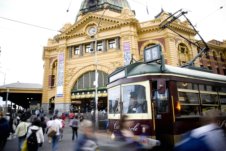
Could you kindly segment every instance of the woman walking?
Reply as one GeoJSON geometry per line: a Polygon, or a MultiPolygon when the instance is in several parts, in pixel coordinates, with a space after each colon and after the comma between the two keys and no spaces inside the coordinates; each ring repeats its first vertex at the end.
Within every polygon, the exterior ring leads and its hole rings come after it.
{"type": "Polygon", "coordinates": [[[28,130],[27,137],[27,143],[28,151],[38,151],[39,146],[43,146],[42,145],[44,142],[44,138],[43,131],[41,125],[41,121],[39,119],[35,118],[28,130]]]}
{"type": "Polygon", "coordinates": [[[69,124],[72,129],[72,140],[74,140],[74,135],[76,135],[76,140],[78,137],[78,132],[77,134],[79,122],[77,114],[72,120],[71,118],[70,124],[69,124]]]}
{"type": "Polygon", "coordinates": [[[28,128],[30,124],[31,123],[26,122],[26,120],[27,120],[25,116],[22,116],[21,119],[21,121],[17,127],[16,130],[15,134],[17,135],[18,139],[18,151],[21,151],[22,146],[26,137],[28,128]]]}

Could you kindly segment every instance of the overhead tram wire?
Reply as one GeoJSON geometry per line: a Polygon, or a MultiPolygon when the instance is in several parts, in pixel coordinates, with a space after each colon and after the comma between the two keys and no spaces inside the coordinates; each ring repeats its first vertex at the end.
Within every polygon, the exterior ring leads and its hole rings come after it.
{"type": "Polygon", "coordinates": [[[0,16],[0,19],[6,20],[17,23],[22,24],[29,26],[35,27],[38,28],[47,30],[61,33],[61,31],[49,28],[37,25],[29,23],[28,23],[21,21],[8,18],[0,16]]]}
{"type": "Polygon", "coordinates": [[[70,10],[71,4],[72,4],[72,0],[70,0],[70,2],[66,11],[67,12],[71,11],[70,10]]]}
{"type": "MultiPolygon", "coordinates": [[[[219,8],[210,13],[206,16],[202,18],[199,22],[200,24],[202,22],[211,16],[215,13],[219,11],[220,10],[224,9],[224,8],[226,5],[226,4],[223,5],[219,7],[217,7],[219,8]]],[[[197,26],[197,23],[194,25],[197,26]]]]}

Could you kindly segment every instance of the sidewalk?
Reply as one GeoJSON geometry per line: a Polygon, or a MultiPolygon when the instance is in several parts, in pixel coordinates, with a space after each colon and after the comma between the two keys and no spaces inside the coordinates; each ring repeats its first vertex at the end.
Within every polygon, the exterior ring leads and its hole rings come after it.
{"type": "MultiPolygon", "coordinates": [[[[70,127],[69,127],[67,123],[66,126],[64,129],[64,133],[63,140],[59,143],[59,147],[58,151],[73,151],[75,143],[76,139],[75,140],[75,141],[72,141],[72,131],[70,127]]],[[[107,133],[106,130],[99,130],[95,133],[97,140],[98,138],[98,143],[100,143],[101,144],[110,142],[110,133],[107,133]]],[[[8,140],[4,150],[2,151],[17,151],[18,149],[18,139],[15,137],[11,138],[13,139],[8,140]]],[[[38,151],[51,151],[51,145],[48,141],[46,134],[45,135],[45,141],[42,147],[38,149],[40,150],[38,151]]]]}

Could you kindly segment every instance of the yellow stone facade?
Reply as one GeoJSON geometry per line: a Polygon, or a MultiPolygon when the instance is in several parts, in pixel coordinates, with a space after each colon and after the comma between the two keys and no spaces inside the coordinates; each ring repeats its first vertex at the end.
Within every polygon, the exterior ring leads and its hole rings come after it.
{"type": "MultiPolygon", "coordinates": [[[[42,100],[43,108],[47,110],[50,106],[50,100],[54,98],[55,108],[64,111],[68,111],[72,100],[77,97],[71,92],[74,86],[79,77],[90,71],[94,71],[96,66],[95,61],[95,55],[94,51],[90,53],[86,53],[86,44],[92,42],[95,46],[95,41],[106,40],[106,51],[97,51],[97,69],[105,73],[109,74],[119,67],[124,65],[124,54],[125,44],[129,45],[129,49],[135,60],[143,60],[143,51],[145,47],[154,44],[161,44],[166,63],[175,66],[179,66],[178,48],[180,44],[187,47],[186,48],[190,59],[194,57],[197,53],[197,48],[192,45],[168,29],[162,30],[159,28],[159,24],[168,16],[164,11],[155,19],[144,22],[140,22],[136,18],[133,11],[125,7],[121,12],[114,12],[107,8],[103,10],[79,15],[76,21],[73,25],[67,24],[61,29],[61,34],[57,35],[52,39],[48,39],[48,45],[44,49],[43,53],[44,67],[43,95],[42,100]],[[57,85],[57,67],[53,64],[58,62],[58,56],[60,53],[64,53],[64,65],[63,88],[63,97],[56,97],[57,85]],[[73,46],[79,46],[83,47],[82,52],[82,55],[76,55],[69,50],[73,46]],[[109,42],[113,38],[118,38],[118,47],[109,48],[110,44],[109,42]],[[97,34],[93,36],[89,36],[89,30],[92,26],[97,28],[97,34]],[[54,74],[54,84],[50,84],[51,82],[50,77],[54,74]]],[[[172,22],[171,27],[187,38],[192,41],[196,41],[194,37],[195,33],[187,22],[178,21],[172,22]]],[[[194,63],[199,64],[199,59],[194,63]]],[[[78,53],[81,53],[80,49],[78,53]]]]}

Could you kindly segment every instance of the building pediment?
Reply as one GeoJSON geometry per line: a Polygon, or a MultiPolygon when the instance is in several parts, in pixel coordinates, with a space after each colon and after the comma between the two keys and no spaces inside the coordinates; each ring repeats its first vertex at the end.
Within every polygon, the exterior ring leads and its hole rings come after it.
{"type": "Polygon", "coordinates": [[[74,37],[88,35],[88,29],[93,26],[98,27],[98,31],[100,31],[108,29],[117,27],[117,26],[131,22],[133,20],[129,19],[125,20],[120,18],[113,18],[108,16],[104,16],[96,14],[92,14],[91,13],[87,14],[81,19],[77,22],[76,22],[71,26],[67,29],[64,30],[63,33],[57,36],[57,39],[66,39],[74,37]]]}

